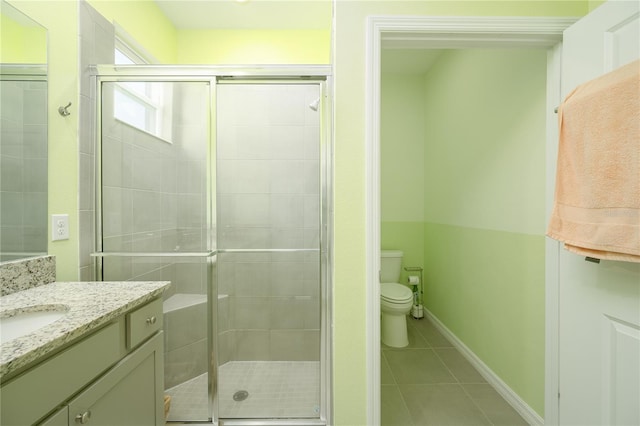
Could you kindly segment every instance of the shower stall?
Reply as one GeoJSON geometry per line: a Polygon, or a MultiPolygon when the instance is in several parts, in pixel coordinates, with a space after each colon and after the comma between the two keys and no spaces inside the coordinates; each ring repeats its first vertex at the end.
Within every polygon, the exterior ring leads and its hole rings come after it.
{"type": "Polygon", "coordinates": [[[330,417],[330,307],[331,217],[330,68],[325,66],[240,68],[218,67],[106,66],[95,66],[97,98],[96,201],[96,249],[94,255],[97,278],[107,281],[171,280],[172,285],[164,296],[165,394],[172,398],[168,421],[231,424],[275,424],[324,425],[330,417]]]}

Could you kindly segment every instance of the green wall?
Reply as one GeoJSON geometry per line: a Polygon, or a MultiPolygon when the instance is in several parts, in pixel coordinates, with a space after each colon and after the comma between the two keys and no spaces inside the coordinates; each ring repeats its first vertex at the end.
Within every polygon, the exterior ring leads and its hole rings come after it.
{"type": "MultiPolygon", "coordinates": [[[[276,29],[176,29],[154,2],[146,0],[115,1],[111,0],[87,0],[91,5],[110,21],[117,24],[161,63],[169,64],[330,64],[330,30],[304,29],[280,30],[276,29]]],[[[327,29],[331,25],[327,21],[327,29]]]]}
{"type": "Polygon", "coordinates": [[[514,391],[543,418],[544,410],[544,237],[540,236],[432,223],[425,223],[425,305],[438,318],[514,391]]]}
{"type": "Polygon", "coordinates": [[[47,59],[46,42],[46,30],[41,27],[27,24],[20,22],[5,14],[0,13],[0,63],[42,64],[46,63],[47,59]]]}
{"type": "Polygon", "coordinates": [[[156,4],[155,2],[147,0],[129,0],[125,1],[103,0],[86,0],[93,7],[109,21],[119,26],[160,63],[169,64],[175,63],[177,59],[177,30],[156,4]]]}
{"type": "Polygon", "coordinates": [[[329,30],[317,30],[231,29],[218,29],[216,30],[180,30],[177,35],[178,51],[177,63],[184,64],[330,64],[330,57],[331,35],[329,30]]]}

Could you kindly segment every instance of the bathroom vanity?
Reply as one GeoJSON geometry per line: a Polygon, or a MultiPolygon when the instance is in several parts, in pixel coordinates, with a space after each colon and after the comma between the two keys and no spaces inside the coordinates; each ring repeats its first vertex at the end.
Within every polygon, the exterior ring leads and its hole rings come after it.
{"type": "Polygon", "coordinates": [[[12,316],[19,320],[38,312],[58,312],[59,319],[0,344],[0,424],[9,426],[37,424],[50,425],[164,425],[163,388],[163,333],[162,292],[169,286],[169,282],[55,282],[5,295],[0,298],[0,322],[12,316]]]}

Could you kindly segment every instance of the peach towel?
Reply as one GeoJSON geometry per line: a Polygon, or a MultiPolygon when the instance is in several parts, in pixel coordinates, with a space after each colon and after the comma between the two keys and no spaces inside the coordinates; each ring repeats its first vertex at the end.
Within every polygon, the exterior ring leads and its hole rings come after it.
{"type": "Polygon", "coordinates": [[[559,109],[559,147],[554,206],[547,232],[548,236],[563,242],[569,251],[594,258],[635,262],[640,262],[640,61],[635,61],[578,87],[569,94],[559,109]]]}

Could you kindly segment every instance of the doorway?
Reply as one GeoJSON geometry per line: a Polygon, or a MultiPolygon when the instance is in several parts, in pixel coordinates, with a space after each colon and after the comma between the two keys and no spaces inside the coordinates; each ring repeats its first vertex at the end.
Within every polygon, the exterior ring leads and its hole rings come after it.
{"type": "MultiPolygon", "coordinates": [[[[377,276],[381,243],[379,227],[380,219],[380,189],[379,185],[380,169],[380,58],[383,47],[403,47],[439,49],[444,48],[485,48],[508,47],[512,48],[535,47],[548,49],[547,120],[547,140],[553,140],[554,124],[553,108],[559,103],[559,43],[562,37],[562,31],[575,20],[568,19],[512,18],[480,18],[471,20],[467,18],[438,18],[414,17],[410,20],[391,17],[371,17],[368,22],[367,71],[367,92],[368,96],[367,125],[368,135],[366,144],[368,173],[367,180],[367,193],[373,195],[369,198],[367,210],[367,252],[368,316],[370,327],[369,338],[369,376],[373,384],[368,393],[370,424],[379,424],[380,418],[380,384],[379,295],[377,276]]],[[[550,207],[553,191],[549,189],[549,182],[553,182],[553,178],[547,171],[546,210],[550,207]]],[[[555,146],[547,146],[547,152],[555,152],[555,146]]],[[[554,355],[546,353],[547,360],[554,355]]]]}
{"type": "Polygon", "coordinates": [[[168,421],[237,424],[285,419],[292,424],[324,425],[330,412],[329,256],[330,236],[330,203],[329,72],[324,67],[303,67],[299,69],[198,69],[142,66],[120,67],[98,66],[98,105],[97,248],[95,253],[97,276],[104,281],[127,280],[170,280],[173,286],[164,294],[165,372],[165,393],[172,398],[168,421]]]}
{"type": "MultiPolygon", "coordinates": [[[[426,423],[416,402],[442,397],[442,402],[429,410],[430,415],[448,413],[453,423],[496,417],[484,400],[473,400],[481,393],[492,400],[492,407],[513,424],[524,423],[479,374],[467,374],[474,369],[457,348],[439,336],[438,327],[447,326],[446,337],[467,349],[466,354],[477,354],[485,369],[497,372],[537,413],[543,413],[544,378],[544,293],[544,260],[546,51],[542,49],[477,49],[383,50],[381,92],[381,248],[404,252],[404,267],[423,267],[425,318],[417,320],[408,315],[409,347],[401,350],[382,346],[382,371],[390,373],[382,377],[382,420],[388,419],[390,406],[385,394],[404,399],[403,411],[418,424],[426,423]],[[410,361],[416,366],[411,371],[430,371],[434,374],[403,376],[400,367],[410,361]],[[399,350],[413,355],[401,364],[399,350]],[[519,360],[517,368],[510,368],[511,360],[519,360]],[[459,410],[446,408],[454,401],[459,410]],[[450,402],[442,395],[456,395],[450,402]]],[[[398,282],[407,283],[406,275],[398,282]]]]}

